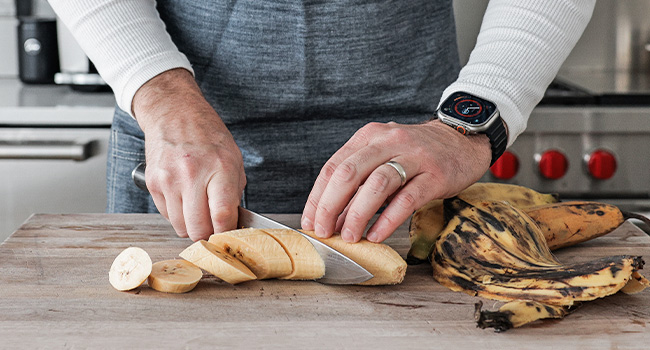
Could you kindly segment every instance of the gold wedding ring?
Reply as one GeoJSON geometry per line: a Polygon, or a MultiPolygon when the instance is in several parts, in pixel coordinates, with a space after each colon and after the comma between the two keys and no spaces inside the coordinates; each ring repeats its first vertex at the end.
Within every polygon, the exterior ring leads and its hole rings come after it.
{"type": "Polygon", "coordinates": [[[395,161],[389,161],[385,163],[385,164],[390,166],[395,169],[398,173],[400,177],[401,181],[401,183],[400,187],[404,186],[407,180],[407,176],[405,171],[401,164],[395,161]]]}

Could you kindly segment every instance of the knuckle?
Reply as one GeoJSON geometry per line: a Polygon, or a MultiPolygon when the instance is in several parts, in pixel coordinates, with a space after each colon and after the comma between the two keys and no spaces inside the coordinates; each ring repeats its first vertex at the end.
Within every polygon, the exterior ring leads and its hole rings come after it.
{"type": "Polygon", "coordinates": [[[211,219],[215,226],[220,227],[227,227],[233,220],[233,219],[237,214],[236,207],[226,203],[222,203],[214,206],[214,208],[211,212],[211,219]]]}
{"type": "Polygon", "coordinates": [[[385,226],[392,227],[396,227],[400,225],[402,223],[401,222],[388,213],[384,213],[382,216],[382,220],[385,225],[385,226]]]}
{"type": "Polygon", "coordinates": [[[327,205],[322,203],[320,203],[317,210],[317,216],[321,217],[330,218],[337,216],[338,216],[338,213],[335,213],[334,210],[327,205]]]}
{"type": "Polygon", "coordinates": [[[336,166],[332,163],[331,162],[327,162],[323,167],[321,170],[320,174],[319,179],[322,179],[322,181],[326,181],[333,175],[336,170],[336,166]]]}
{"type": "Polygon", "coordinates": [[[404,142],[409,140],[410,136],[408,131],[402,128],[391,128],[387,133],[389,138],[394,141],[399,142],[404,142]]]}
{"type": "Polygon", "coordinates": [[[336,180],[340,182],[347,183],[352,181],[355,177],[357,173],[357,167],[347,162],[344,162],[337,168],[333,175],[336,180]]]}
{"type": "Polygon", "coordinates": [[[354,223],[358,223],[363,222],[364,218],[362,214],[360,212],[350,209],[352,210],[349,210],[346,216],[345,220],[348,224],[350,222],[354,223]]]}
{"type": "Polygon", "coordinates": [[[417,200],[416,195],[410,192],[405,192],[397,195],[395,199],[395,203],[401,208],[412,210],[414,209],[417,203],[417,200]]]}
{"type": "Polygon", "coordinates": [[[366,181],[371,191],[376,192],[382,193],[386,191],[390,183],[391,179],[385,172],[381,172],[377,171],[370,176],[366,181]]]}
{"type": "Polygon", "coordinates": [[[318,203],[319,203],[318,199],[310,195],[307,201],[306,206],[307,207],[314,209],[318,208],[318,203]]]}

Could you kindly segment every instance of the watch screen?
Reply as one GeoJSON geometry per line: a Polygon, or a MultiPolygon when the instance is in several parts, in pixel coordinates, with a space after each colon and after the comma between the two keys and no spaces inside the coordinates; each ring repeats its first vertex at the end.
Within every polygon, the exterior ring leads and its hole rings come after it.
{"type": "Polygon", "coordinates": [[[445,101],[441,107],[442,111],[447,115],[455,118],[472,125],[480,125],[485,123],[496,111],[496,107],[493,103],[463,92],[457,92],[452,95],[445,101]]]}

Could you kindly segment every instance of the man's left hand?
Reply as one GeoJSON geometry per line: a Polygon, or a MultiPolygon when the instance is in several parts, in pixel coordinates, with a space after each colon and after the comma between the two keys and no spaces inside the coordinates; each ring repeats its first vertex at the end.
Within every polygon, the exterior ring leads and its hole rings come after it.
{"type": "Polygon", "coordinates": [[[480,179],[490,166],[491,152],[489,139],[484,135],[463,135],[437,120],[418,125],[405,125],[394,123],[369,123],[354,134],[348,142],[331,157],[323,167],[310,194],[302,216],[302,229],[315,230],[317,236],[325,238],[338,231],[346,242],[356,242],[360,240],[369,222],[382,206],[387,205],[376,221],[369,229],[366,236],[369,241],[381,242],[391,235],[416,210],[431,200],[451,197],[480,179]],[[390,161],[396,162],[404,168],[407,177],[404,186],[398,171],[386,163],[390,161]]]}

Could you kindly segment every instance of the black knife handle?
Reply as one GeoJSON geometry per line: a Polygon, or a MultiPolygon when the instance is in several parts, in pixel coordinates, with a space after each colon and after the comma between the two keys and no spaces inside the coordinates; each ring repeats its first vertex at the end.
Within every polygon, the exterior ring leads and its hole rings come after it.
{"type": "MultiPolygon", "coordinates": [[[[139,188],[147,192],[149,191],[146,184],[145,175],[146,163],[141,161],[133,170],[131,176],[135,185],[139,188]]],[[[247,191],[247,187],[245,187],[241,199],[241,204],[240,204],[243,208],[247,208],[247,197],[246,195],[247,191]]]]}

